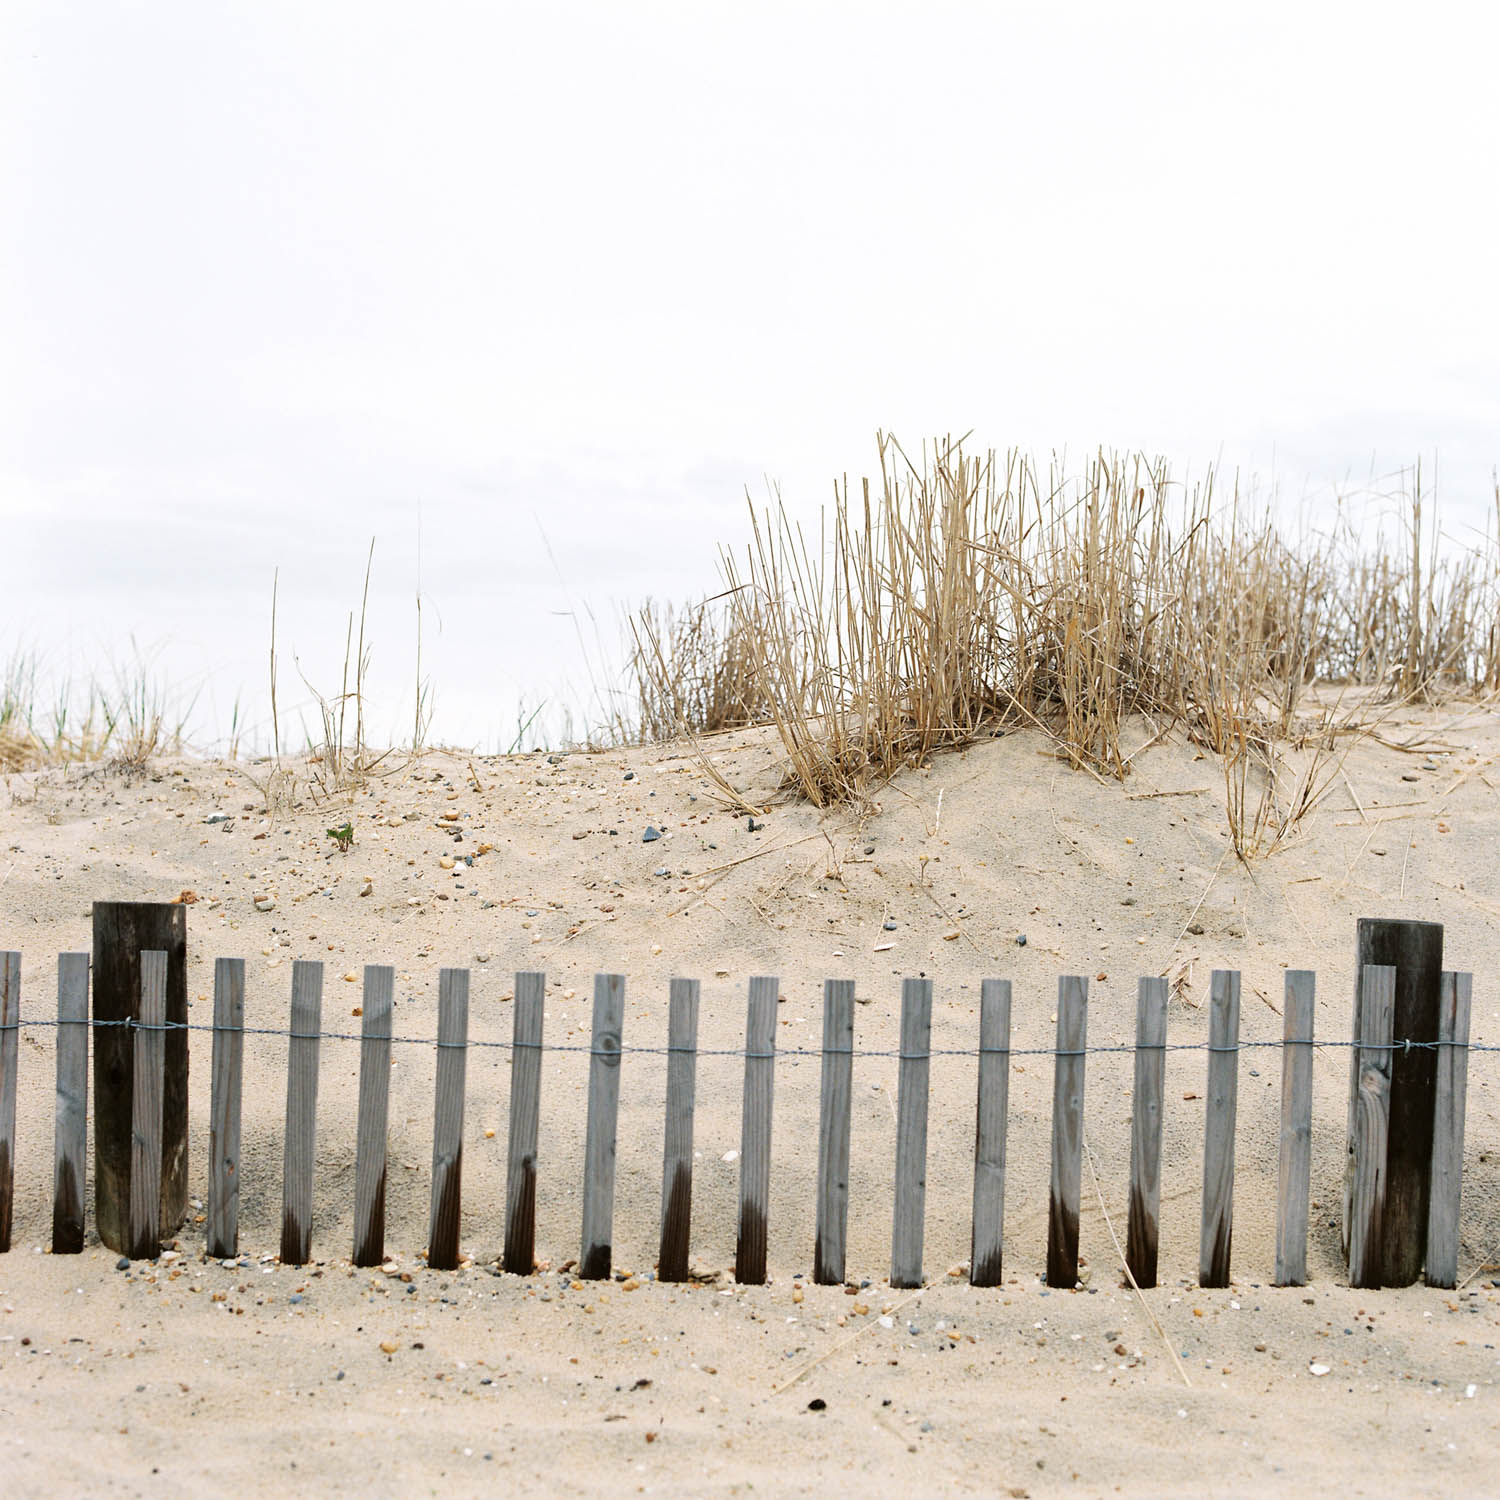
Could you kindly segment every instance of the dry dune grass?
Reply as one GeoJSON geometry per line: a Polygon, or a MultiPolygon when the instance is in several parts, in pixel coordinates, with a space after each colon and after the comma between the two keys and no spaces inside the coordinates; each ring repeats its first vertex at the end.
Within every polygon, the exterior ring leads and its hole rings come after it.
{"type": "Polygon", "coordinates": [[[192,711],[192,701],[179,702],[138,649],[128,664],[115,664],[106,678],[91,678],[79,693],[68,679],[59,684],[48,701],[40,687],[40,667],[36,654],[16,651],[0,670],[0,773],[8,774],[47,765],[108,760],[127,767],[142,768],[153,754],[182,748],[184,726],[192,711]]]}
{"type": "Polygon", "coordinates": [[[1109,779],[1129,774],[1125,725],[1146,721],[1154,737],[1179,729],[1221,759],[1228,817],[1240,857],[1266,852],[1288,835],[1337,773],[1340,738],[1369,725],[1387,705],[1457,691],[1487,693],[1500,686],[1500,548],[1492,534],[1475,547],[1442,547],[1418,469],[1405,493],[1344,501],[1332,532],[1289,538],[1268,505],[1220,489],[1216,473],[1182,485],[1159,458],[1097,454],[1075,472],[1016,453],[975,455],[950,438],[910,455],[892,436],[879,437],[879,477],[839,489],[814,539],[777,502],[753,515],[753,539],[743,555],[724,554],[725,592],[682,617],[649,608],[636,619],[634,669],[642,737],[697,736],[748,723],[774,724],[786,756],[786,788],[816,805],[857,804],[895,769],[1016,722],[1044,727],[1067,762],[1109,779]],[[1403,532],[1395,546],[1360,520],[1393,503],[1403,532]]]}

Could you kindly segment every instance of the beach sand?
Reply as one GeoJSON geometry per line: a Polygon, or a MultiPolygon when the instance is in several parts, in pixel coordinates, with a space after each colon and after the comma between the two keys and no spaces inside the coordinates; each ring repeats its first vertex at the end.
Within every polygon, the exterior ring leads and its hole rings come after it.
{"type": "MultiPolygon", "coordinates": [[[[1494,1055],[1471,1057],[1459,1290],[1350,1291],[1338,1247],[1349,1054],[1334,1046],[1316,1054],[1309,1287],[1272,1289],[1281,1055],[1247,1046],[1240,1059],[1232,1288],[1196,1289],[1205,1053],[1167,1055],[1160,1286],[1141,1298],[1124,1286],[1110,1227],[1124,1240],[1136,979],[1170,977],[1169,1041],[1206,1043],[1210,970],[1242,971],[1241,1042],[1279,1042],[1284,969],[1318,971],[1317,1035],[1348,1040],[1357,916],[1406,916],[1445,923],[1445,965],[1475,974],[1472,1041],[1500,1042],[1497,954],[1500,717],[1462,707],[1398,714],[1353,747],[1325,797],[1280,851],[1245,867],[1229,849],[1221,765],[1177,736],[1139,751],[1123,786],[1065,767],[1040,733],[1014,731],[900,775],[861,817],[777,799],[777,746],[759,730],[707,741],[719,770],[766,814],[753,832],[682,746],[484,759],[440,752],[392,763],[355,796],[265,817],[260,767],[166,758],[143,773],[77,766],[10,777],[0,803],[0,947],[23,951],[23,1018],[54,1015],[56,953],[89,947],[91,901],[196,896],[189,914],[190,1021],[209,1024],[214,957],[247,959],[246,1026],[285,1029],[293,958],[324,962],[323,1030],[357,1035],[362,965],[396,966],[386,1273],[350,1266],[358,1042],[322,1042],[312,1266],[277,1266],[286,1040],[246,1036],[240,1265],[206,1262],[195,1211],[167,1261],[122,1271],[93,1235],[82,1257],[46,1255],[51,1221],[53,1033],[21,1031],[14,1249],[0,1260],[0,1461],[6,1495],[145,1493],[173,1481],[258,1493],[536,1492],[1125,1494],[1487,1492],[1496,1463],[1497,1285],[1486,1270],[1500,1243],[1494,1055]],[[933,1058],[923,1293],[892,1291],[889,1275],[900,977],[934,980],[933,1048],[973,1054],[982,978],[1014,982],[1004,1286],[967,1287],[975,1057],[933,1058]],[[547,972],[546,1043],[543,1071],[535,1276],[500,1276],[510,1053],[475,1044],[468,1057],[461,1271],[425,1270],[435,1057],[433,1039],[439,967],[472,969],[471,1042],[509,1041],[514,970],[547,972]],[[1044,1286],[1052,1059],[1056,996],[1060,973],[1089,977],[1089,1045],[1122,1047],[1088,1058],[1080,1290],[1044,1286]],[[615,1264],[630,1281],[576,1286],[562,1267],[578,1254],[592,975],[627,975],[614,1232],[615,1264]],[[855,1060],[847,1268],[856,1290],[811,1286],[823,978],[856,980],[855,1060]],[[677,1288],[652,1281],[660,1214],[664,1055],[666,1017],[669,976],[702,980],[692,1251],[701,1282],[677,1288]],[[746,988],[759,974],[780,976],[779,1050],[775,1089],[768,1286],[733,1285],[742,1060],[746,988]],[[339,853],[324,832],[349,818],[356,844],[339,853]]],[[[209,1034],[192,1033],[191,1192],[206,1190],[209,1034]]]]}

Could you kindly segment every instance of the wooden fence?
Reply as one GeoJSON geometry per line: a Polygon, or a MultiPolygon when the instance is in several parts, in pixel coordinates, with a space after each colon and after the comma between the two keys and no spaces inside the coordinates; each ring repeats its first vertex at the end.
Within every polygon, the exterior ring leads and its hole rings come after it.
{"type": "MultiPolygon", "coordinates": [[[[1347,1231],[1352,1285],[1379,1286],[1392,1056],[1399,1045],[1436,1047],[1437,1085],[1426,1253],[1427,1283],[1450,1288],[1456,1283],[1471,982],[1469,974],[1443,973],[1437,1041],[1412,1045],[1392,1041],[1396,969],[1368,964],[1361,971],[1360,1035],[1352,1040],[1358,1089],[1351,1115],[1352,1183],[1347,1231]]],[[[1156,1286],[1165,1052],[1207,1050],[1199,1282],[1224,1287],[1230,1278],[1241,976],[1223,969],[1211,975],[1209,1044],[1167,1044],[1167,982],[1143,977],[1138,988],[1125,1263],[1137,1287],[1156,1286]]],[[[986,1288],[1002,1281],[1012,986],[993,978],[981,986],[977,1079],[970,1282],[986,1288]]],[[[1306,1283],[1315,974],[1289,970],[1284,981],[1282,1080],[1274,1284],[1306,1283]]],[[[895,1287],[922,1286],[932,981],[907,978],[902,989],[890,1282],[895,1287]]],[[[1058,990],[1046,1267],[1049,1286],[1077,1284],[1088,979],[1064,975],[1058,990]]],[[[830,979],[824,985],[814,1281],[831,1285],[845,1280],[852,1085],[854,984],[830,979]]],[[[624,976],[600,973],[594,985],[578,1275],[588,1280],[610,1277],[624,976]]],[[[297,960],[291,972],[280,1260],[301,1265],[310,1258],[320,1040],[324,966],[297,960]]],[[[766,1281],[778,980],[751,979],[746,1020],[735,1277],[744,1284],[766,1281]]],[[[522,971],[514,988],[503,1268],[528,1275],[534,1264],[545,976],[522,971]]],[[[237,1255],[245,970],[242,958],[215,962],[206,1249],[216,1259],[237,1255]]],[[[386,1152],[394,970],[368,965],[363,981],[352,1260],[360,1267],[385,1259],[386,1152]]],[[[128,1252],[135,1259],[158,1254],[166,1000],[166,954],[145,951],[138,1016],[120,1023],[131,1030],[134,1062],[128,1252]]],[[[59,957],[57,1018],[24,1023],[58,1027],[53,1251],[75,1253],[83,1244],[89,955],[59,957]]],[[[458,1265],[470,971],[440,970],[428,1265],[443,1270],[458,1265]]],[[[685,1281],[689,1267],[699,986],[676,978],[670,988],[658,1276],[685,1281]]],[[[20,1003],[20,954],[0,952],[0,1252],[10,1248],[20,1003]]]]}

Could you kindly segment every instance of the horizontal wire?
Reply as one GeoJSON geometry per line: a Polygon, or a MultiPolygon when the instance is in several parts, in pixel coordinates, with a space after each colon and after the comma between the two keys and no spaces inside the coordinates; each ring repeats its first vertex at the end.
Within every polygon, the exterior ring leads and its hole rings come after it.
{"type": "Polygon", "coordinates": [[[1004,1055],[1019,1057],[1067,1057],[1144,1052],[1187,1052],[1232,1053],[1254,1050],[1282,1050],[1299,1046],[1407,1053],[1452,1048],[1481,1053],[1500,1052],[1500,1045],[1443,1039],[1433,1040],[1400,1039],[1387,1043],[1308,1038],[1245,1040],[1227,1046],[1194,1042],[1100,1044],[1081,1048],[1017,1047],[934,1048],[913,1054],[896,1049],[827,1048],[783,1048],[768,1052],[748,1052],[742,1048],[695,1048],[676,1044],[659,1046],[625,1045],[600,1050],[591,1043],[520,1042],[475,1038],[460,1042],[373,1032],[292,1032],[280,1027],[223,1026],[216,1023],[167,1022],[149,1024],[128,1017],[60,1020],[48,1018],[23,1019],[0,1025],[0,1033],[25,1028],[59,1029],[65,1026],[86,1025],[92,1029],[122,1028],[137,1031],[175,1031],[312,1040],[368,1041],[404,1045],[463,1049],[468,1047],[507,1050],[533,1050],[613,1056],[624,1054],[657,1055],[688,1053],[701,1057],[734,1057],[763,1060],[778,1057],[817,1058],[825,1055],[875,1057],[911,1060],[939,1057],[974,1057],[1004,1055]]]}

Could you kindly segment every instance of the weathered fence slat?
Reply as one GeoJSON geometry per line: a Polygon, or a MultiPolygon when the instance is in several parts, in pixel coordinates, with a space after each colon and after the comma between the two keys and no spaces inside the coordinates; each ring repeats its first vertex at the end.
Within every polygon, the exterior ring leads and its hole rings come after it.
{"type": "Polygon", "coordinates": [[[382,1264],[384,1253],[388,1118],[394,976],[393,966],[365,965],[363,976],[360,1063],[356,1134],[355,1196],[352,1262],[358,1267],[382,1264]]]}
{"type": "Polygon", "coordinates": [[[531,1275],[534,1269],[538,1131],[545,989],[545,974],[533,970],[515,973],[510,1107],[509,1112],[505,1233],[503,1269],[512,1274],[531,1275]]]}
{"type": "Polygon", "coordinates": [[[238,1227],[245,966],[243,958],[216,958],[214,977],[214,1027],[212,1043],[208,1194],[206,1204],[206,1253],[213,1258],[229,1258],[238,1255],[238,1227]]]}
{"type": "Polygon", "coordinates": [[[288,1050],[288,1075],[285,1124],[282,1227],[280,1257],[283,1264],[302,1265],[310,1258],[313,1198],[323,964],[318,961],[298,960],[293,963],[288,1050]]]}
{"type": "Polygon", "coordinates": [[[899,1067],[895,1183],[890,1283],[893,1288],[921,1287],[925,1220],[926,1151],[930,1081],[931,979],[904,979],[903,985],[899,1067]]]}
{"type": "Polygon", "coordinates": [[[1130,1171],[1126,1263],[1137,1287],[1147,1289],[1157,1286],[1160,1186],[1168,983],[1163,977],[1142,977],[1138,982],[1136,1044],[1134,1058],[1130,1171]]]}
{"type": "Polygon", "coordinates": [[[52,1253],[73,1255],[82,1251],[84,1238],[87,1102],[89,953],[60,953],[58,961],[58,1026],[57,1030],[52,1253]]]}
{"type": "Polygon", "coordinates": [[[580,1279],[608,1280],[612,1263],[612,1225],[616,1156],[616,1145],[625,977],[619,974],[598,974],[595,981],[587,1115],[581,1244],[578,1273],[580,1279]]]}
{"type": "Polygon", "coordinates": [[[1088,980],[1081,976],[1064,976],[1059,979],[1054,1084],[1046,1280],[1049,1287],[1071,1290],[1077,1282],[1080,1208],[1088,980]]]}
{"type": "Polygon", "coordinates": [[[132,1126],[128,1230],[130,1259],[155,1259],[160,1249],[160,1188],[161,1178],[167,970],[167,954],[159,950],[143,950],[140,955],[141,994],[138,1020],[133,1028],[132,1126]]]}
{"type": "Polygon", "coordinates": [[[813,1279],[817,1284],[839,1284],[845,1278],[852,1088],[853,1021],[855,981],[827,979],[824,985],[824,994],[814,1268],[813,1279]]]}
{"type": "Polygon", "coordinates": [[[1392,1061],[1397,974],[1395,966],[1364,964],[1360,971],[1359,1033],[1356,1052],[1358,1086],[1354,1123],[1354,1174],[1350,1204],[1349,1239],[1349,1285],[1358,1288],[1378,1288],[1382,1281],[1382,1256],[1387,1179],[1392,1061]]]}
{"type": "Polygon", "coordinates": [[[20,1003],[21,957],[20,952],[0,951],[0,1253],[10,1249],[12,1235],[18,1051],[20,1003]]]}
{"type": "Polygon", "coordinates": [[[1000,1286],[1003,1274],[1003,1239],[1010,1046],[1011,981],[987,979],[981,982],[981,999],[971,1237],[970,1284],[979,1287],[1000,1286]]]}
{"type": "Polygon", "coordinates": [[[1210,978],[1210,1032],[1205,1111],[1205,1129],[1199,1284],[1207,1289],[1228,1287],[1231,1262],[1240,997],[1240,972],[1215,969],[1210,978]]]}
{"type": "Polygon", "coordinates": [[[697,1033],[700,988],[698,980],[673,978],[669,986],[669,1028],[658,1274],[660,1281],[680,1282],[688,1280],[690,1254],[697,1033]]]}
{"type": "Polygon", "coordinates": [[[443,967],[440,971],[430,1220],[427,1263],[430,1269],[453,1270],[459,1263],[464,1097],[465,1093],[470,970],[443,967]]]}
{"type": "Polygon", "coordinates": [[[1281,1120],[1274,1285],[1299,1286],[1307,1283],[1306,1246],[1309,1217],[1313,1051],[1315,1015],[1315,975],[1312,971],[1288,970],[1284,982],[1281,1120]]]}
{"type": "Polygon", "coordinates": [[[1457,1276],[1472,976],[1467,973],[1444,972],[1441,976],[1432,1175],[1426,1260],[1426,1280],[1430,1286],[1454,1288],[1457,1276]]]}
{"type": "Polygon", "coordinates": [[[735,1272],[736,1281],[743,1284],[764,1284],[766,1276],[775,1048],[775,1026],[779,987],[778,978],[761,976],[750,979],[748,999],[742,1117],[739,1206],[735,1272]]]}

